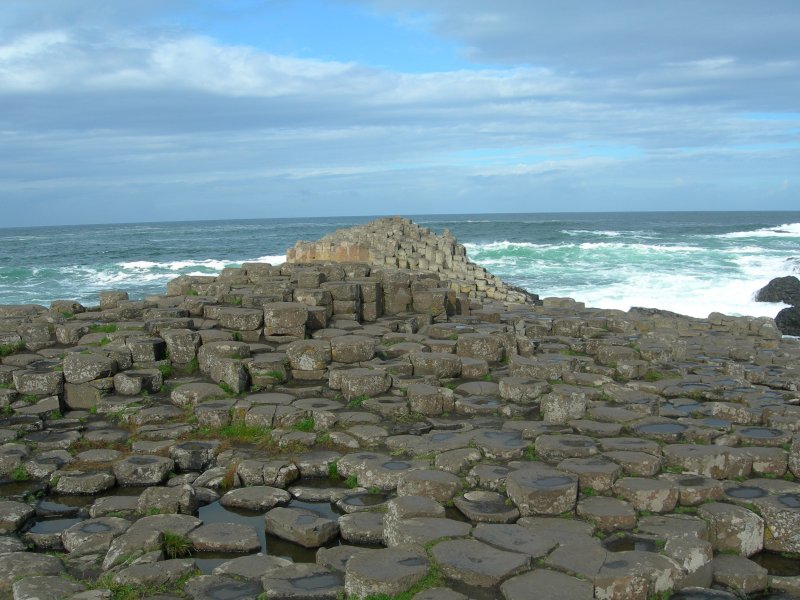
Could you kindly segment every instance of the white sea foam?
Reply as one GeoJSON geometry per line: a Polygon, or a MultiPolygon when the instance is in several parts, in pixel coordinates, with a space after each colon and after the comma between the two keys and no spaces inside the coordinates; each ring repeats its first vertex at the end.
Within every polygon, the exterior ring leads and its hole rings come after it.
{"type": "Polygon", "coordinates": [[[606,231],[582,230],[561,230],[561,233],[571,236],[586,235],[593,235],[607,237],[619,237],[626,234],[632,235],[636,235],[642,232],[623,232],[610,230],[606,231]]]}
{"type": "Polygon", "coordinates": [[[724,234],[720,234],[714,237],[734,239],[741,238],[783,237],[788,238],[800,237],[800,223],[790,223],[773,227],[765,228],[749,231],[733,232],[724,234]]]}

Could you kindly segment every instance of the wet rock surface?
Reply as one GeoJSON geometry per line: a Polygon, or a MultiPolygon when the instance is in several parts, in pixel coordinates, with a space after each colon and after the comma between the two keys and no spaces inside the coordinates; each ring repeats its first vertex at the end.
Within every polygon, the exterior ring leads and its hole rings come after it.
{"type": "Polygon", "coordinates": [[[295,250],[291,264],[245,264],[214,277],[184,276],[169,283],[166,294],[132,302],[121,292],[102,293],[99,307],[71,311],[72,318],[44,307],[0,312],[2,332],[53,326],[57,334],[5,351],[0,366],[0,597],[50,597],[57,584],[76,598],[102,598],[127,586],[139,586],[150,596],[193,598],[330,598],[413,591],[418,599],[523,598],[533,588],[543,597],[608,598],[713,598],[773,589],[799,591],[791,576],[769,573],[761,555],[800,552],[800,343],[782,336],[771,320],[712,315],[700,320],[658,311],[593,310],[564,298],[538,302],[468,262],[452,236],[437,236],[402,219],[386,219],[295,250]]]}

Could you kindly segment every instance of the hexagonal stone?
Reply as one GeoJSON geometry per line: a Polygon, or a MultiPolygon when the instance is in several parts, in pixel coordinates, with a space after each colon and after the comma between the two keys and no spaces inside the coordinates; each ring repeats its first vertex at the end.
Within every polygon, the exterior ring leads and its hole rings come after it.
{"type": "Polygon", "coordinates": [[[448,501],[461,490],[461,480],[453,474],[436,470],[413,470],[404,473],[398,480],[397,489],[398,495],[424,496],[440,502],[448,501]]]}
{"type": "Polygon", "coordinates": [[[35,511],[30,505],[20,502],[5,500],[0,500],[0,534],[14,533],[33,515],[35,511]]]}
{"type": "Polygon", "coordinates": [[[431,555],[440,566],[443,573],[449,578],[471,586],[489,588],[496,586],[506,579],[528,569],[530,565],[530,556],[501,550],[476,540],[448,540],[435,545],[431,551],[431,555]]]}
{"type": "Polygon", "coordinates": [[[188,536],[196,550],[203,552],[232,552],[241,553],[256,552],[261,549],[261,544],[257,533],[254,528],[236,523],[209,523],[192,530],[188,536]]]}
{"type": "Polygon", "coordinates": [[[187,581],[183,589],[188,596],[194,600],[253,600],[258,598],[263,589],[259,580],[255,581],[251,580],[240,581],[228,577],[217,575],[201,575],[187,581]]]}
{"type": "Polygon", "coordinates": [[[267,532],[280,538],[288,540],[309,548],[321,546],[336,537],[339,533],[339,527],[337,523],[329,519],[324,518],[313,512],[304,509],[290,508],[274,508],[265,515],[265,524],[267,532]]]}
{"type": "Polygon", "coordinates": [[[508,494],[523,516],[542,515],[557,515],[573,509],[577,500],[578,478],[574,476],[543,465],[532,465],[523,469],[511,472],[506,478],[506,486],[508,494]]]}
{"type": "Polygon", "coordinates": [[[357,553],[347,563],[345,570],[345,593],[359,598],[379,594],[396,595],[407,591],[425,576],[428,570],[428,559],[423,549],[417,546],[400,546],[391,548],[357,553]]]}
{"type": "Polygon", "coordinates": [[[13,595],[15,600],[58,600],[86,590],[86,586],[78,582],[71,581],[63,577],[53,575],[31,576],[13,583],[13,595]]]}
{"type": "Polygon", "coordinates": [[[28,552],[8,552],[0,555],[0,593],[10,593],[14,582],[33,575],[58,575],[64,571],[64,566],[59,558],[47,555],[28,552]]]}
{"type": "Polygon", "coordinates": [[[492,546],[505,550],[525,554],[533,558],[543,557],[556,547],[557,543],[550,535],[538,533],[528,528],[514,524],[480,524],[473,530],[473,537],[492,546]]]}
{"type": "Polygon", "coordinates": [[[122,586],[139,586],[143,587],[158,586],[168,587],[173,586],[181,579],[193,573],[197,569],[194,559],[172,559],[152,563],[136,564],[115,573],[112,580],[115,584],[122,586]]]}
{"type": "Polygon", "coordinates": [[[614,485],[614,492],[627,500],[637,511],[664,512],[671,512],[677,504],[678,496],[678,488],[670,481],[630,477],[626,477],[616,481],[614,485]]]}
{"type": "Polygon", "coordinates": [[[53,490],[56,494],[73,495],[94,495],[109,489],[115,485],[116,480],[113,474],[102,471],[94,472],[72,471],[56,471],[52,474],[51,481],[51,485],[55,482],[53,490]]]}
{"type": "Polygon", "coordinates": [[[702,504],[706,502],[719,499],[723,496],[724,490],[722,483],[714,479],[697,475],[685,474],[672,474],[668,473],[660,476],[660,478],[670,480],[677,486],[679,494],[679,499],[678,501],[681,506],[694,506],[702,504]]]}
{"type": "Polygon", "coordinates": [[[301,563],[290,565],[282,569],[271,572],[262,579],[262,584],[266,597],[272,600],[296,600],[300,599],[315,600],[337,600],[344,592],[344,577],[340,573],[312,564],[301,563]]]}
{"type": "Polygon", "coordinates": [[[62,364],[64,378],[67,382],[75,384],[84,383],[100,378],[111,377],[117,372],[118,366],[115,360],[107,356],[99,354],[84,354],[76,352],[70,352],[65,357],[62,364]]]}
{"type": "Polygon", "coordinates": [[[345,335],[336,337],[330,340],[332,360],[335,362],[350,364],[364,362],[371,360],[375,354],[375,340],[370,337],[355,335],[345,335]]]}
{"type": "Polygon", "coordinates": [[[358,544],[382,544],[384,527],[383,517],[383,513],[361,511],[339,517],[338,522],[342,539],[349,543],[358,544]]]}
{"type": "Polygon", "coordinates": [[[572,435],[545,435],[537,436],[535,443],[535,448],[537,455],[541,457],[544,461],[551,463],[557,463],[565,459],[572,458],[585,458],[596,455],[598,451],[596,443],[592,438],[586,436],[572,435]]]}
{"type": "Polygon", "coordinates": [[[122,486],[153,486],[158,485],[164,481],[169,473],[174,467],[174,460],[165,457],[148,455],[134,455],[115,462],[113,468],[118,484],[122,486]]]}
{"type": "Polygon", "coordinates": [[[380,395],[388,391],[391,386],[391,376],[386,372],[379,369],[356,368],[343,371],[340,377],[341,389],[343,396],[348,400],[362,396],[372,397],[380,395]]]}
{"type": "Polygon", "coordinates": [[[472,528],[470,524],[445,518],[423,517],[415,517],[395,521],[388,519],[384,521],[384,541],[389,547],[410,544],[424,544],[439,538],[450,537],[463,537],[468,536],[472,528]]]}
{"type": "Polygon", "coordinates": [[[459,357],[453,354],[438,352],[412,352],[410,357],[414,370],[415,376],[424,375],[431,375],[436,378],[441,379],[448,379],[460,376],[462,366],[459,357]]]}
{"type": "Polygon", "coordinates": [[[186,536],[193,530],[202,525],[202,521],[196,517],[190,515],[168,514],[158,514],[143,517],[135,522],[131,527],[129,531],[149,529],[164,532],[171,532],[179,535],[186,536]]]}
{"type": "Polygon", "coordinates": [[[304,371],[325,370],[332,360],[330,341],[324,340],[300,340],[291,343],[287,346],[285,351],[291,365],[292,369],[304,371]]]}
{"type": "Polygon", "coordinates": [[[624,530],[633,529],[636,525],[636,512],[630,504],[616,498],[597,496],[582,499],[577,506],[577,514],[582,517],[594,523],[602,531],[624,530]]]}
{"type": "Polygon", "coordinates": [[[769,579],[767,570],[754,562],[742,556],[720,555],[713,559],[713,573],[714,581],[736,591],[740,594],[751,594],[766,589],[769,583],[769,579]]]}
{"type": "Polygon", "coordinates": [[[513,523],[519,518],[520,514],[518,509],[512,505],[508,498],[496,492],[479,490],[474,490],[454,498],[454,505],[473,523],[513,523]]]}
{"type": "Polygon", "coordinates": [[[665,465],[672,467],[680,467],[684,473],[690,473],[716,479],[722,479],[727,477],[729,473],[729,464],[730,448],[724,446],[684,444],[673,444],[664,446],[663,450],[665,465]]]}
{"type": "Polygon", "coordinates": [[[505,600],[528,600],[531,596],[531,591],[535,590],[537,600],[562,600],[568,598],[572,600],[592,600],[594,596],[594,590],[592,584],[588,581],[576,578],[559,572],[546,569],[535,569],[527,573],[516,576],[503,583],[500,588],[505,600]]]}
{"type": "Polygon", "coordinates": [[[195,489],[189,484],[170,487],[153,486],[145,489],[139,497],[137,503],[137,510],[141,513],[146,513],[151,510],[157,510],[163,513],[177,513],[191,515],[196,511],[199,503],[195,489]]]}
{"type": "Polygon", "coordinates": [[[561,461],[557,466],[559,470],[578,475],[580,488],[591,488],[598,492],[606,492],[611,490],[614,483],[621,473],[622,469],[619,465],[605,456],[594,456],[587,458],[569,458],[561,461]]]}
{"type": "Polygon", "coordinates": [[[750,556],[763,549],[764,541],[764,519],[750,510],[736,505],[714,502],[700,506],[698,513],[709,525],[709,540],[716,551],[732,551],[743,556],[750,556]]]}
{"type": "Polygon", "coordinates": [[[226,507],[244,509],[254,511],[266,511],[280,505],[281,506],[288,504],[292,496],[286,491],[281,489],[268,486],[254,486],[235,489],[228,492],[220,498],[220,504],[226,507]]]}
{"type": "Polygon", "coordinates": [[[129,521],[116,517],[103,517],[94,519],[89,519],[76,524],[62,532],[62,542],[66,550],[71,553],[89,554],[107,551],[113,539],[125,532],[131,524],[129,521]]]}
{"type": "Polygon", "coordinates": [[[661,469],[662,463],[662,459],[658,456],[644,452],[634,451],[615,450],[604,452],[603,455],[621,466],[624,473],[628,475],[646,477],[656,475],[661,469]]]}

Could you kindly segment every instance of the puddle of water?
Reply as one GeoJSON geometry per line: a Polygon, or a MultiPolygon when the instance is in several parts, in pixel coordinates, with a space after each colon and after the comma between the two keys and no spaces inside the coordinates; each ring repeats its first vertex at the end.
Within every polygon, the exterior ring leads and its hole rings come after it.
{"type": "Polygon", "coordinates": [[[325,588],[342,586],[342,577],[333,573],[328,574],[322,574],[310,575],[305,577],[301,577],[289,580],[292,586],[297,589],[311,591],[325,588]]]}
{"type": "Polygon", "coordinates": [[[388,498],[387,494],[375,493],[356,493],[344,497],[341,501],[343,504],[360,507],[375,506],[384,503],[388,498]]]}
{"type": "MultiPolygon", "coordinates": [[[[335,521],[337,521],[341,513],[337,512],[332,504],[328,502],[313,502],[301,501],[293,498],[288,504],[287,507],[308,510],[322,517],[335,521]]],[[[263,517],[262,519],[262,530],[263,528],[263,517]]]]}
{"type": "Polygon", "coordinates": [[[569,484],[573,482],[572,478],[564,476],[552,476],[548,477],[544,477],[537,479],[532,484],[537,487],[551,488],[569,484]]]}
{"type": "Polygon", "coordinates": [[[400,461],[388,461],[380,465],[385,469],[393,471],[398,470],[405,470],[410,468],[411,464],[406,462],[400,461]]]}
{"type": "Polygon", "coordinates": [[[800,494],[793,494],[785,494],[778,496],[777,500],[786,507],[795,509],[800,507],[800,494]]]}
{"type": "Polygon", "coordinates": [[[0,498],[11,500],[21,501],[38,493],[44,493],[46,488],[42,482],[35,481],[13,482],[0,483],[0,498]]]}
{"type": "Polygon", "coordinates": [[[751,438],[764,439],[779,437],[785,434],[781,430],[769,428],[761,428],[755,427],[753,428],[748,428],[740,430],[741,434],[751,438]]]}
{"type": "Polygon", "coordinates": [[[635,428],[639,433],[662,434],[676,434],[683,433],[688,428],[685,425],[677,423],[652,423],[639,426],[635,428]]]}
{"type": "Polygon", "coordinates": [[[77,518],[48,519],[42,520],[35,523],[28,532],[36,534],[46,534],[59,533],[78,523],[83,522],[83,518],[75,517],[77,518]]]}
{"type": "Polygon", "coordinates": [[[792,577],[800,575],[800,559],[790,557],[777,553],[764,551],[750,557],[750,559],[766,569],[770,575],[786,577],[792,577]]]}
{"type": "Polygon", "coordinates": [[[766,491],[757,487],[753,487],[741,486],[743,487],[732,488],[725,491],[726,495],[734,498],[743,499],[753,499],[762,497],[767,495],[766,491]]]}
{"type": "Polygon", "coordinates": [[[622,536],[609,540],[604,544],[605,548],[611,552],[637,551],[652,552],[659,552],[658,545],[652,540],[627,536],[622,536]]]}

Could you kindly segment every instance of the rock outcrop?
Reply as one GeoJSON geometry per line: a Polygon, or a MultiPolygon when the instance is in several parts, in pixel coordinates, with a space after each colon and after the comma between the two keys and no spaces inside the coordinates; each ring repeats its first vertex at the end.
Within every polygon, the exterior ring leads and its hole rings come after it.
{"type": "Polygon", "coordinates": [[[782,303],[794,306],[800,305],[800,280],[794,276],[786,276],[772,279],[768,284],[757,292],[755,299],[760,302],[765,302],[782,303]]]}

